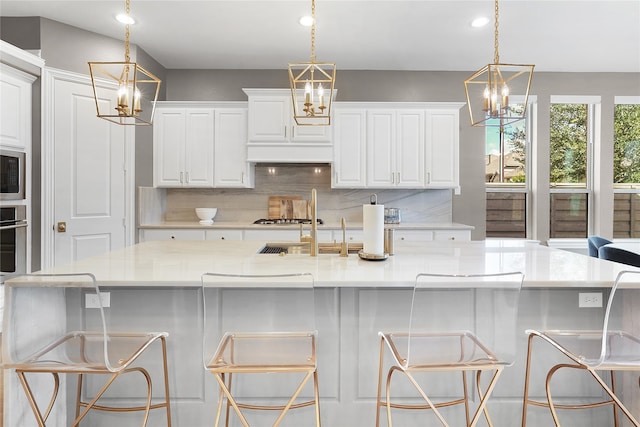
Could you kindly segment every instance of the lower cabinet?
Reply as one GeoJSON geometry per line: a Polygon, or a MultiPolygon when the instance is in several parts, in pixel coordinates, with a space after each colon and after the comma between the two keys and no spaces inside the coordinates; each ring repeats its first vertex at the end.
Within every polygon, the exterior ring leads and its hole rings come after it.
{"type": "MultiPolygon", "coordinates": [[[[289,228],[285,229],[218,229],[139,229],[139,238],[140,242],[148,241],[167,240],[242,240],[268,242],[273,241],[300,241],[300,229],[289,228]]],[[[412,242],[439,240],[458,240],[467,241],[471,240],[471,230],[441,229],[436,230],[422,229],[395,229],[395,242],[403,241],[412,242]]],[[[342,242],[342,229],[321,229],[317,231],[318,242],[342,242]]],[[[346,241],[358,243],[363,243],[363,230],[358,228],[347,228],[346,233],[346,241]]],[[[310,234],[310,227],[306,225],[303,229],[304,236],[310,234]]]]}

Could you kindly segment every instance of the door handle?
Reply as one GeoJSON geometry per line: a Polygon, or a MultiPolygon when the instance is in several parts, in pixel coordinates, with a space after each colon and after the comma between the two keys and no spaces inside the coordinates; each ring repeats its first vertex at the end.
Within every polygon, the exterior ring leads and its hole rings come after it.
{"type": "Polygon", "coordinates": [[[57,225],[57,232],[62,233],[66,232],[66,222],[58,222],[57,225]]]}

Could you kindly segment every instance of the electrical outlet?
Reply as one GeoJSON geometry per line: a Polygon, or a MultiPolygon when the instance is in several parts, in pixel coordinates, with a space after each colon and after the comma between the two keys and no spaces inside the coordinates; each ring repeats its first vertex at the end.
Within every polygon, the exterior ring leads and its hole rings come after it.
{"type": "Polygon", "coordinates": [[[583,308],[586,307],[593,307],[598,308],[602,307],[602,292],[594,292],[592,293],[579,293],[579,307],[583,308]]]}
{"type": "Polygon", "coordinates": [[[100,292],[100,301],[98,301],[98,296],[95,294],[85,294],[85,308],[99,308],[101,303],[103,308],[110,307],[110,292],[100,292]]]}

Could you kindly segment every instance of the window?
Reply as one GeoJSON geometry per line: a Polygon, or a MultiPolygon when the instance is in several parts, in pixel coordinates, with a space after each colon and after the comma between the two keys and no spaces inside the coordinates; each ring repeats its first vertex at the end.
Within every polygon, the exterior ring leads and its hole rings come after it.
{"type": "Polygon", "coordinates": [[[613,169],[614,191],[614,215],[613,224],[614,238],[640,238],[640,160],[640,111],[640,100],[635,101],[624,97],[618,97],[614,109],[614,148],[613,169]]]}
{"type": "MultiPolygon", "coordinates": [[[[513,123],[505,127],[491,126],[486,126],[486,147],[485,178],[487,190],[486,199],[486,237],[510,237],[527,238],[527,154],[528,140],[527,129],[531,120],[527,119],[513,123]]],[[[523,104],[512,104],[511,108],[522,110],[523,104]]],[[[528,116],[533,106],[529,105],[528,116]]]]}
{"type": "Polygon", "coordinates": [[[550,170],[549,182],[550,186],[550,238],[586,238],[589,232],[589,213],[591,185],[591,148],[593,140],[593,129],[595,121],[595,101],[582,102],[578,99],[564,100],[558,97],[552,97],[550,108],[550,156],[549,160],[550,170]]]}

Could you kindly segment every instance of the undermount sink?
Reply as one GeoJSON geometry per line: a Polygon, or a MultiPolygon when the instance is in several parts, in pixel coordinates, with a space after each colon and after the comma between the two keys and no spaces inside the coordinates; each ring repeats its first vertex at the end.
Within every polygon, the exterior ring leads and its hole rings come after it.
{"type": "MultiPolygon", "coordinates": [[[[260,254],[303,254],[307,255],[310,254],[310,242],[268,242],[257,252],[260,254]]],[[[341,249],[339,242],[334,243],[318,243],[318,254],[339,254],[341,249]]],[[[348,253],[356,253],[362,250],[362,243],[350,243],[348,249],[348,253]]]]}

